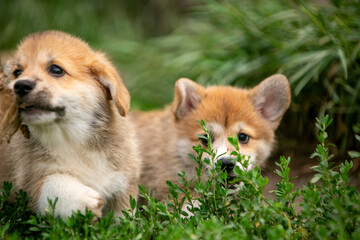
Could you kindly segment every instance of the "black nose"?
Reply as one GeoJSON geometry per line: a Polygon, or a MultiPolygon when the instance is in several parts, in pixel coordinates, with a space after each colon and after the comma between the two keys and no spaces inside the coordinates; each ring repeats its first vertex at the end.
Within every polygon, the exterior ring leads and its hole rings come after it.
{"type": "Polygon", "coordinates": [[[234,169],[235,165],[233,162],[233,159],[232,158],[228,158],[224,157],[225,158],[221,158],[220,160],[222,163],[222,169],[228,172],[230,172],[234,169]]]}
{"type": "Polygon", "coordinates": [[[28,80],[20,80],[16,82],[14,86],[14,92],[20,97],[22,97],[26,95],[32,91],[35,87],[36,83],[28,80]]]}

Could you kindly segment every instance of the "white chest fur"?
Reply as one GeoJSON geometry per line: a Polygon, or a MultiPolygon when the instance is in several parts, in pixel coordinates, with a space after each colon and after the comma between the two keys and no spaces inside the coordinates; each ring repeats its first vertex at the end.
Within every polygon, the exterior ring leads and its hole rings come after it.
{"type": "Polygon", "coordinates": [[[52,126],[48,129],[41,128],[41,133],[36,131],[36,129],[31,129],[31,132],[37,134],[38,138],[47,151],[46,155],[48,156],[43,161],[39,161],[37,165],[41,169],[51,174],[56,173],[61,173],[68,174],[76,178],[85,185],[86,185],[96,190],[104,197],[109,197],[114,195],[114,193],[125,192],[128,185],[127,179],[121,171],[115,168],[107,157],[104,150],[89,149],[87,142],[90,136],[87,131],[80,131],[85,128],[78,128],[75,132],[71,126],[65,130],[61,126],[55,127],[52,126]]]}

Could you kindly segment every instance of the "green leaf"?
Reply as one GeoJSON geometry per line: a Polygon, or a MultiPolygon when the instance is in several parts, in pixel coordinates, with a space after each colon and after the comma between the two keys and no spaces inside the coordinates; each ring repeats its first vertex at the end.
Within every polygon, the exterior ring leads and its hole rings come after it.
{"type": "Polygon", "coordinates": [[[135,210],[136,206],[136,201],[130,194],[130,201],[129,199],[130,203],[130,206],[133,211],[135,210]]]}
{"type": "Polygon", "coordinates": [[[337,52],[342,66],[344,74],[344,78],[347,79],[348,79],[348,75],[347,62],[346,57],[344,52],[341,48],[337,48],[337,52]]]}
{"type": "Polygon", "coordinates": [[[352,158],[359,158],[360,156],[360,152],[356,151],[348,151],[349,156],[352,158]]]}
{"type": "Polygon", "coordinates": [[[323,176],[322,174],[315,174],[313,178],[311,180],[312,185],[313,184],[319,181],[323,176]]]}

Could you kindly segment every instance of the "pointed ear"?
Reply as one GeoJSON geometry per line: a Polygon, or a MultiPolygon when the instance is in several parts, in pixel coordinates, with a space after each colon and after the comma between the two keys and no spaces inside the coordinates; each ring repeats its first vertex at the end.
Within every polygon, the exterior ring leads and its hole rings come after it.
{"type": "Polygon", "coordinates": [[[269,77],[264,80],[250,91],[252,91],[252,101],[256,109],[261,113],[263,117],[269,121],[274,129],[277,128],[285,112],[288,108],[290,104],[291,97],[290,88],[288,80],[285,76],[280,74],[276,74],[269,77]]]}
{"type": "Polygon", "coordinates": [[[128,111],[129,111],[130,107],[130,96],[128,91],[118,73],[115,68],[103,53],[95,53],[95,59],[91,62],[89,66],[90,72],[110,93],[112,101],[114,102],[121,116],[125,116],[128,111]]]}
{"type": "Polygon", "coordinates": [[[185,78],[180,78],[175,84],[174,100],[172,104],[172,110],[176,118],[177,119],[181,119],[191,112],[192,110],[196,108],[199,102],[201,101],[205,94],[205,88],[200,85],[189,79],[185,78]]]}

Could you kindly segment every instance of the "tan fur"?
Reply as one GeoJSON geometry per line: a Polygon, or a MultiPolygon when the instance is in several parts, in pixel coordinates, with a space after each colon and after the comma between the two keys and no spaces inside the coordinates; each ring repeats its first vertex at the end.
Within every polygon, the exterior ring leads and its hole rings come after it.
{"type": "Polygon", "coordinates": [[[8,142],[20,127],[20,121],[19,117],[17,113],[17,109],[15,95],[11,89],[7,88],[6,83],[7,76],[3,73],[0,65],[0,145],[4,141],[8,142]]]}
{"type": "Polygon", "coordinates": [[[140,182],[153,191],[158,199],[165,200],[168,194],[168,188],[166,184],[166,179],[176,183],[178,179],[177,173],[184,169],[190,179],[195,173],[195,163],[186,156],[189,152],[193,153],[192,146],[200,142],[197,135],[204,133],[197,121],[203,119],[214,136],[213,146],[219,150],[225,147],[228,155],[233,149],[226,139],[241,132],[250,135],[250,141],[246,144],[240,144],[241,153],[255,156],[255,164],[263,167],[275,143],[275,136],[274,132],[290,102],[290,91],[287,79],[282,75],[273,75],[251,90],[222,86],[214,86],[205,88],[188,79],[181,79],[176,82],[174,100],[171,107],[162,111],[140,112],[132,112],[129,117],[135,122],[143,161],[143,170],[140,182]],[[275,107],[271,106],[267,103],[274,103],[275,107]]]}
{"type": "Polygon", "coordinates": [[[18,96],[21,121],[29,128],[30,138],[26,139],[20,132],[16,133],[9,144],[3,143],[0,147],[0,181],[12,181],[16,188],[27,191],[31,199],[31,205],[35,211],[43,213],[47,194],[59,198],[57,215],[65,217],[70,215],[72,210],[84,211],[86,206],[98,216],[113,211],[119,216],[122,209],[129,208],[129,195],[137,196],[137,187],[141,164],[136,147],[133,125],[125,116],[130,107],[130,96],[113,66],[102,53],[91,50],[88,45],[79,39],[55,30],[29,35],[19,46],[14,58],[10,63],[9,69],[13,79],[9,84],[10,88],[14,89],[15,84],[23,79],[37,83],[33,91],[24,97],[18,96]],[[20,110],[29,105],[61,110],[57,112],[39,110],[39,113],[25,115],[20,110]],[[65,72],[64,76],[57,77],[50,74],[49,67],[54,64],[60,66],[65,72]],[[12,73],[16,69],[22,69],[21,75],[15,79],[12,73]]]}

